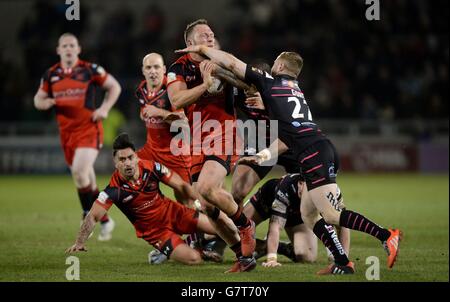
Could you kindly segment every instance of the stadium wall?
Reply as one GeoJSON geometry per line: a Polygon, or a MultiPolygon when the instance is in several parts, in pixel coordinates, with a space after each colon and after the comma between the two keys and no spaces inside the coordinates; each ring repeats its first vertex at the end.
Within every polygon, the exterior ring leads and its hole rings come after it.
{"type": "MultiPolygon", "coordinates": [[[[407,137],[388,138],[364,136],[352,137],[335,135],[330,137],[335,144],[340,156],[341,166],[341,171],[368,172],[409,172],[432,173],[448,173],[449,169],[448,159],[449,149],[448,137],[441,137],[428,141],[422,141],[416,142],[407,137]]],[[[21,136],[0,137],[0,174],[60,174],[69,172],[64,160],[57,136],[46,136],[42,137],[34,136],[25,137],[21,136]]],[[[110,147],[104,147],[100,153],[95,165],[97,173],[109,173],[113,170],[110,147]]]]}

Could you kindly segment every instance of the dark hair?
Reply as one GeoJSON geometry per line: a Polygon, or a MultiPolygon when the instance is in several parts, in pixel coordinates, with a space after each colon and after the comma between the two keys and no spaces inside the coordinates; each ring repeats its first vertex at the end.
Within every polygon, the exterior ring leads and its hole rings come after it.
{"type": "Polygon", "coordinates": [[[186,28],[184,32],[184,38],[186,45],[187,43],[188,38],[196,25],[205,24],[203,25],[208,25],[208,23],[206,19],[199,19],[191,23],[189,23],[186,27],[186,28]]]}
{"type": "Polygon", "coordinates": [[[118,150],[122,150],[125,149],[130,148],[134,151],[135,151],[135,147],[133,143],[130,139],[129,135],[126,133],[120,133],[115,139],[113,143],[113,156],[115,156],[118,150]]]}

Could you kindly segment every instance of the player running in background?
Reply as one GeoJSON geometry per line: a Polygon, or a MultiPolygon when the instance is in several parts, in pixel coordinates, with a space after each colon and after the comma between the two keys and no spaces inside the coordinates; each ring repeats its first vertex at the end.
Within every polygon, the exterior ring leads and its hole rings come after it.
{"type": "Polygon", "coordinates": [[[114,204],[119,208],[134,226],[137,237],[142,238],[173,260],[192,265],[201,263],[201,254],[196,250],[191,248],[181,239],[180,235],[193,233],[198,230],[204,232],[214,234],[214,229],[205,215],[169,199],[162,194],[159,188],[159,183],[162,182],[175,190],[186,199],[193,201],[197,198],[197,194],[189,183],[185,182],[177,173],[173,172],[163,165],[157,162],[139,159],[135,151],[135,146],[130,140],[127,134],[121,134],[115,139],[113,147],[113,158],[116,169],[112,176],[109,184],[99,195],[85,219],[75,242],[66,252],[86,251],[85,244],[96,223],[106,214],[110,207],[114,204]]]}
{"type": "Polygon", "coordinates": [[[306,185],[301,204],[302,219],[333,254],[335,262],[317,274],[354,274],[354,264],[349,261],[332,225],[340,226],[364,232],[380,240],[388,255],[387,267],[392,268],[397,258],[401,233],[399,229],[388,229],[381,227],[360,214],[349,210],[344,210],[340,212],[336,209],[338,190],[336,178],[339,167],[339,159],[333,144],[321,132],[317,124],[313,122],[311,113],[303,94],[298,85],[297,78],[303,66],[303,59],[296,52],[283,52],[276,59],[269,74],[246,64],[228,53],[202,45],[194,45],[176,52],[181,53],[194,53],[205,56],[231,71],[239,78],[250,84],[254,84],[261,95],[270,118],[278,120],[280,130],[279,137],[270,147],[259,152],[256,156],[243,158],[247,162],[262,164],[276,155],[291,149],[300,163],[301,172],[305,179],[306,185]]]}
{"type": "MultiPolygon", "coordinates": [[[[55,109],[60,135],[60,139],[66,162],[69,167],[76,186],[83,211],[83,218],[87,214],[98,194],[94,165],[96,159],[103,142],[103,135],[102,120],[106,118],[110,110],[117,100],[121,91],[121,87],[115,78],[109,74],[99,65],[80,60],[79,56],[81,48],[76,37],[70,33],[66,33],[60,36],[56,51],[60,58],[60,62],[49,68],[43,75],[40,86],[34,98],[34,105],[39,110],[55,109]],[[95,89],[98,85],[107,91],[100,107],[96,110],[95,97],[95,89]]],[[[101,229],[97,240],[104,241],[111,239],[111,233],[114,227],[114,221],[106,215],[101,219],[101,229]]]]}
{"type": "MultiPolygon", "coordinates": [[[[226,130],[225,121],[235,122],[233,103],[233,88],[229,85],[221,86],[218,81],[211,76],[213,65],[198,54],[186,54],[179,58],[169,69],[167,74],[169,99],[175,108],[184,108],[189,120],[193,136],[191,173],[193,180],[197,182],[196,187],[202,198],[207,202],[206,211],[211,220],[215,222],[219,216],[219,209],[225,213],[239,230],[240,241],[234,242],[225,240],[223,234],[230,233],[233,226],[228,223],[216,223],[218,232],[237,254],[241,253],[230,271],[245,271],[253,269],[256,265],[253,254],[256,242],[254,236],[255,230],[254,223],[246,217],[230,193],[223,189],[224,178],[230,173],[238,159],[235,148],[234,140],[235,136],[234,130],[226,130]],[[203,133],[201,129],[208,131],[202,127],[211,121],[219,123],[222,129],[221,133],[203,133]],[[228,154],[223,150],[233,145],[232,154],[228,154]],[[200,141],[195,141],[196,133],[201,135],[200,141]],[[206,139],[210,140],[211,144],[202,144],[206,139]],[[194,122],[200,113],[201,118],[194,122]],[[203,150],[208,146],[212,150],[203,150]],[[232,143],[227,139],[232,138],[232,143]],[[216,152],[218,145],[220,150],[216,152]]],[[[200,19],[188,25],[184,33],[186,45],[205,45],[211,47],[215,47],[215,40],[214,35],[206,20],[200,19]]]]}

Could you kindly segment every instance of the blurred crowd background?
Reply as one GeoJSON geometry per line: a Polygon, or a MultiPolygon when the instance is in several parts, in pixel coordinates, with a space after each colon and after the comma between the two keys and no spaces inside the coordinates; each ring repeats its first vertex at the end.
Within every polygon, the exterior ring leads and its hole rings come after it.
{"type": "Polygon", "coordinates": [[[364,0],[268,0],[172,1],[81,1],[81,21],[67,21],[65,17],[66,1],[25,0],[21,1],[1,1],[1,15],[17,15],[21,21],[11,26],[3,24],[0,33],[4,38],[0,40],[0,120],[5,121],[50,120],[53,114],[38,112],[32,107],[32,99],[44,71],[59,60],[54,51],[60,33],[71,32],[77,35],[83,48],[81,58],[101,64],[120,81],[124,89],[117,106],[127,119],[136,119],[138,106],[133,96],[135,87],[141,79],[140,68],[142,56],[149,52],[162,52],[168,66],[177,58],[172,50],[184,47],[183,30],[187,23],[201,17],[207,18],[221,43],[222,48],[249,62],[261,59],[271,64],[279,52],[286,50],[298,51],[303,57],[305,64],[299,81],[315,118],[354,119],[379,121],[405,119],[448,119],[448,66],[449,60],[448,1],[402,0],[380,1],[381,7],[380,21],[369,21],[364,17],[367,6],[364,0]]]}

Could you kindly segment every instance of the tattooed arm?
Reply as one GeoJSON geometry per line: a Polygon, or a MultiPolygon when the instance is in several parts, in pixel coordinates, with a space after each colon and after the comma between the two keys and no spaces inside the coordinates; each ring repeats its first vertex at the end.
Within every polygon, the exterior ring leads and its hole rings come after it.
{"type": "Polygon", "coordinates": [[[277,253],[279,242],[281,228],[283,230],[286,220],[287,219],[273,213],[270,219],[268,232],[267,237],[267,260],[263,264],[264,267],[276,267],[281,265],[277,260],[277,253]]]}
{"type": "Polygon", "coordinates": [[[216,64],[214,64],[215,66],[213,70],[212,75],[217,77],[240,89],[242,89],[249,92],[249,94],[253,94],[256,92],[256,88],[253,86],[249,85],[240,79],[230,71],[216,64]]]}
{"type": "Polygon", "coordinates": [[[70,253],[80,251],[87,251],[86,246],[85,248],[85,243],[92,232],[96,224],[107,212],[100,204],[94,203],[90,211],[86,216],[81,227],[74,245],[67,249],[65,253],[70,253]]]}

